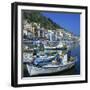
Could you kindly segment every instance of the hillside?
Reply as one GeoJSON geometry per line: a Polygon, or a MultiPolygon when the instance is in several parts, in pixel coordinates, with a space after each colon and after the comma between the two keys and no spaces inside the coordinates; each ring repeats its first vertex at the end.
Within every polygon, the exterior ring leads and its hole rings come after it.
{"type": "Polygon", "coordinates": [[[41,12],[37,11],[30,11],[32,12],[28,11],[30,12],[26,11],[23,11],[23,16],[24,20],[27,20],[29,24],[30,23],[35,22],[40,24],[40,26],[45,28],[48,29],[55,30],[62,27],[60,27],[60,26],[51,20],[51,19],[44,16],[43,16],[41,12]]]}

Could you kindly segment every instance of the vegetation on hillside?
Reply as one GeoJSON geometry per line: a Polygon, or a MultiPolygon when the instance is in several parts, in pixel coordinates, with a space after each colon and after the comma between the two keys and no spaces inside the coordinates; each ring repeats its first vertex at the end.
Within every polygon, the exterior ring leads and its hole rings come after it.
{"type": "Polygon", "coordinates": [[[32,22],[39,23],[41,27],[43,27],[47,29],[51,29],[54,30],[62,27],[59,26],[59,25],[54,22],[49,18],[45,17],[42,13],[43,12],[37,11],[33,11],[27,12],[29,11],[23,11],[23,16],[24,20],[27,20],[29,24],[30,23],[34,23],[32,22]]]}

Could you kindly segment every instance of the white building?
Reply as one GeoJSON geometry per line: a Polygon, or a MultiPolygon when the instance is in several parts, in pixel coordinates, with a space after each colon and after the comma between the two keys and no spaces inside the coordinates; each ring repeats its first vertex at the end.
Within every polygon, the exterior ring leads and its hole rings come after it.
{"type": "Polygon", "coordinates": [[[62,38],[63,36],[63,31],[65,30],[61,29],[57,29],[58,33],[62,38]]]}

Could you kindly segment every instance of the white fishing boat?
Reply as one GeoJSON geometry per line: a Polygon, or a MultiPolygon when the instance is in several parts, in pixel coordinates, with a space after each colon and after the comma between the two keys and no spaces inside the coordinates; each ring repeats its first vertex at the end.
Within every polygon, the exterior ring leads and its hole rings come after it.
{"type": "MultiPolygon", "coordinates": [[[[57,64],[57,62],[53,61],[51,62],[53,63],[49,63],[44,65],[39,66],[41,65],[32,65],[28,64],[26,65],[28,72],[30,76],[44,74],[49,74],[57,72],[60,72],[71,68],[75,65],[76,59],[75,57],[73,61],[70,61],[66,62],[66,60],[62,60],[65,62],[57,64]]],[[[65,57],[64,59],[66,59],[65,57]]]]}
{"type": "Polygon", "coordinates": [[[44,44],[44,48],[47,50],[54,50],[58,49],[59,50],[63,50],[67,49],[67,47],[65,43],[63,42],[57,41],[49,42],[51,41],[47,42],[50,44],[44,44]]]}

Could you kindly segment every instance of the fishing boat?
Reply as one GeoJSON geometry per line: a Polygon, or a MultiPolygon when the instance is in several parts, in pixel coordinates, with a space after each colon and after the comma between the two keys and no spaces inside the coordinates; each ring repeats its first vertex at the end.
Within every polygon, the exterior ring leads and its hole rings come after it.
{"type": "Polygon", "coordinates": [[[56,55],[53,57],[45,58],[47,57],[40,58],[42,57],[37,58],[34,63],[35,64],[28,64],[26,65],[28,72],[30,76],[36,75],[47,74],[53,74],[54,73],[63,71],[71,68],[75,65],[76,61],[77,61],[75,57],[72,57],[70,59],[72,58],[72,60],[69,60],[67,62],[67,55],[68,54],[64,55],[63,60],[60,58],[59,57],[58,53],[57,55],[56,55]]]}

